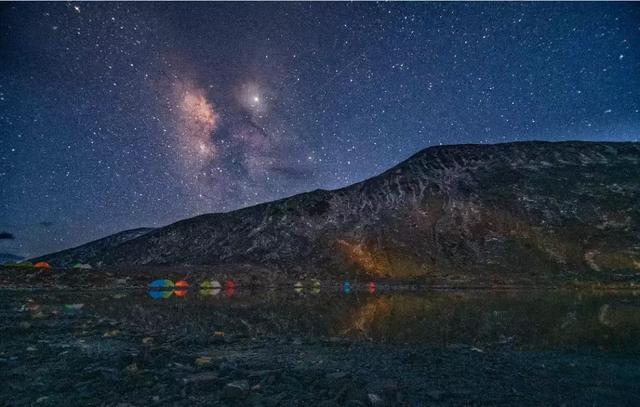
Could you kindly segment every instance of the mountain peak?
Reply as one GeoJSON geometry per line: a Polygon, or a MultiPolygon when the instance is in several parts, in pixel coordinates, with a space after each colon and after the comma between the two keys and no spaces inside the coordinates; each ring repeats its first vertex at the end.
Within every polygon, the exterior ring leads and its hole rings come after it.
{"type": "Polygon", "coordinates": [[[205,215],[189,219],[102,247],[89,243],[82,251],[74,250],[44,256],[49,262],[65,265],[78,261],[111,265],[134,264],[192,264],[213,265],[246,263],[264,265],[288,272],[322,269],[334,274],[345,271],[391,278],[486,278],[497,273],[508,279],[543,278],[550,280],[587,273],[636,272],[640,267],[640,205],[640,143],[578,142],[526,142],[484,145],[474,144],[429,147],[379,175],[353,185],[333,191],[319,190],[227,213],[205,215]]]}

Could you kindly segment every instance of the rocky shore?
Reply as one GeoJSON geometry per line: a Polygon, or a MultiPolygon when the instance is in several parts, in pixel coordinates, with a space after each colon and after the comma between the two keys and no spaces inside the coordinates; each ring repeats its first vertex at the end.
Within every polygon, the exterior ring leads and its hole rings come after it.
{"type": "Polygon", "coordinates": [[[355,292],[341,297],[279,292],[238,292],[237,297],[207,297],[191,291],[186,297],[155,301],[143,290],[88,291],[76,290],[0,290],[0,404],[8,406],[43,405],[94,405],[117,406],[174,405],[326,406],[521,405],[637,405],[640,401],[640,369],[638,301],[630,292],[619,296],[551,295],[536,293],[480,293],[372,294],[355,292]]]}

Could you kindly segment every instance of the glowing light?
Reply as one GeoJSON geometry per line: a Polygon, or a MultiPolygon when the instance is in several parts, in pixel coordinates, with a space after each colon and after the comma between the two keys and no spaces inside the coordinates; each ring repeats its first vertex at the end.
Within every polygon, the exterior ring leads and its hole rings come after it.
{"type": "Polygon", "coordinates": [[[245,83],[238,89],[237,97],[240,104],[251,113],[257,116],[264,114],[267,110],[267,105],[268,97],[265,97],[265,89],[255,83],[245,83]]]}
{"type": "Polygon", "coordinates": [[[388,275],[390,272],[390,267],[388,261],[385,260],[361,243],[351,243],[344,240],[337,240],[338,246],[341,250],[349,259],[368,272],[377,275],[388,275]]]}
{"type": "Polygon", "coordinates": [[[212,159],[217,155],[216,147],[213,141],[213,134],[217,128],[219,117],[212,105],[207,98],[204,90],[190,83],[182,82],[174,84],[174,90],[177,101],[176,106],[176,110],[178,122],[178,135],[180,144],[184,149],[187,154],[182,155],[186,161],[192,161],[195,156],[196,160],[196,164],[212,159]]]}

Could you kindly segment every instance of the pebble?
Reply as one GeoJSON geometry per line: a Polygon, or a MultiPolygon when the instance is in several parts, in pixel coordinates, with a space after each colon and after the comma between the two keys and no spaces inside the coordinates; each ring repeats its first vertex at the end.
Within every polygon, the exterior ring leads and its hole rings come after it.
{"type": "Polygon", "coordinates": [[[432,399],[438,401],[436,400],[440,400],[443,397],[444,393],[443,391],[437,390],[428,390],[426,394],[432,399]]]}
{"type": "Polygon", "coordinates": [[[109,331],[103,334],[103,337],[114,337],[119,335],[120,333],[120,331],[118,330],[111,330],[113,331],[109,331]]]}
{"type": "Polygon", "coordinates": [[[336,380],[340,380],[346,378],[348,375],[348,373],[342,372],[336,372],[332,373],[328,373],[326,376],[327,379],[336,380]]]}
{"type": "Polygon", "coordinates": [[[373,407],[377,407],[382,406],[385,404],[383,399],[378,395],[374,393],[368,393],[367,396],[368,404],[373,407]]]}
{"type": "Polygon", "coordinates": [[[198,366],[203,366],[211,364],[212,360],[212,358],[208,356],[201,356],[197,358],[196,357],[195,364],[198,366]]]}
{"type": "Polygon", "coordinates": [[[227,383],[222,392],[222,399],[233,400],[244,399],[248,395],[249,389],[249,385],[248,381],[244,380],[227,383]]]}
{"type": "Polygon", "coordinates": [[[198,383],[209,382],[218,380],[218,375],[213,372],[205,372],[199,373],[187,376],[182,379],[183,383],[187,384],[194,383],[198,383]]]}

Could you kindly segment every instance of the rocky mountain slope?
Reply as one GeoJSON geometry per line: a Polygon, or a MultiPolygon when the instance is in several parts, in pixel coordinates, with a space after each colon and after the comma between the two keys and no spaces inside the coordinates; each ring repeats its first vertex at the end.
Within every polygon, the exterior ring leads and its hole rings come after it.
{"type": "Polygon", "coordinates": [[[197,265],[254,264],[286,271],[324,270],[328,273],[352,272],[391,278],[419,277],[429,279],[446,275],[452,279],[479,276],[516,281],[541,275],[566,279],[590,277],[632,276],[640,272],[640,143],[544,142],[520,142],[494,145],[458,145],[427,148],[380,175],[339,190],[319,190],[231,212],[197,216],[120,241],[113,238],[109,244],[94,243],[42,257],[54,265],[65,266],[77,261],[108,265],[147,264],[197,265]]]}
{"type": "Polygon", "coordinates": [[[138,228],[120,232],[82,245],[77,247],[58,252],[53,255],[45,256],[33,260],[38,261],[42,260],[49,261],[53,261],[54,266],[69,267],[77,263],[83,263],[87,259],[92,259],[114,248],[123,243],[141,236],[153,230],[153,228],[138,228]]]}

